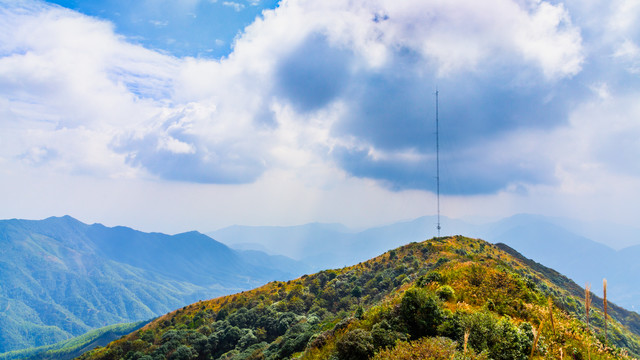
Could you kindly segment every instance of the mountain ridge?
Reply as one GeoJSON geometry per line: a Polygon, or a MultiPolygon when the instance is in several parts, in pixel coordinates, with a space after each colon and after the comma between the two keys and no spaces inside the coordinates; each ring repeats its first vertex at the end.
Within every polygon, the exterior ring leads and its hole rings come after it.
{"type": "Polygon", "coordinates": [[[590,312],[590,326],[585,323],[584,289],[554,270],[532,262],[505,244],[494,245],[481,240],[456,236],[433,239],[405,245],[358,264],[340,269],[326,270],[285,282],[272,282],[253,290],[195,303],[164,315],[132,334],[81,356],[81,360],[134,359],[288,359],[413,359],[419,352],[424,359],[542,359],[563,357],[605,359],[627,359],[640,352],[640,339],[637,332],[640,316],[609,303],[608,337],[604,337],[602,312],[595,299],[590,312]]]}
{"type": "MultiPolygon", "coordinates": [[[[443,231],[455,234],[465,234],[495,243],[502,242],[516,249],[524,255],[565,274],[580,284],[594,283],[605,277],[610,281],[609,296],[625,307],[632,309],[640,309],[640,278],[632,276],[634,270],[640,271],[640,266],[636,260],[640,255],[640,244],[616,250],[602,243],[591,239],[571,230],[578,225],[562,226],[562,220],[571,223],[570,219],[556,218],[539,215],[518,214],[507,218],[486,223],[469,223],[459,220],[442,217],[443,231]]],[[[232,232],[222,229],[208,234],[232,247],[239,243],[243,243],[243,249],[250,248],[248,239],[264,239],[258,245],[270,253],[284,253],[295,259],[307,261],[317,270],[354,264],[389,248],[415,241],[421,241],[425,234],[433,233],[438,219],[434,216],[428,216],[355,232],[334,234],[324,227],[322,236],[335,239],[324,251],[318,251],[316,257],[305,256],[313,247],[300,244],[298,248],[277,246],[277,240],[284,238],[295,239],[301,242],[318,242],[318,236],[313,234],[306,238],[300,234],[287,235],[286,228],[280,227],[278,237],[268,233],[269,227],[262,227],[258,229],[268,232],[261,234],[256,228],[235,226],[232,232]]],[[[623,234],[635,234],[640,243],[640,230],[634,233],[631,228],[624,228],[623,234]]],[[[616,238],[616,229],[612,229],[611,238],[616,238]]],[[[624,243],[634,243],[633,239],[626,239],[624,243]]],[[[595,226],[584,224],[585,228],[595,226]]],[[[601,295],[600,290],[594,290],[601,295]]]]}
{"type": "Polygon", "coordinates": [[[287,279],[303,273],[306,267],[299,263],[273,260],[266,265],[258,265],[255,260],[256,255],[233,250],[200,232],[189,232],[173,235],[141,232],[127,227],[107,227],[101,224],[85,224],[69,216],[34,220],[13,219],[0,221],[0,328],[0,352],[54,343],[105,325],[148,319],[197,300],[248,289],[274,279],[287,279]]]}

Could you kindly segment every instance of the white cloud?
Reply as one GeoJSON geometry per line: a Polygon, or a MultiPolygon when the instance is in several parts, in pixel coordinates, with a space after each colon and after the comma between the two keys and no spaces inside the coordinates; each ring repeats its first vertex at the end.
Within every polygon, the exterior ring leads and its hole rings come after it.
{"type": "Polygon", "coordinates": [[[110,24],[93,20],[59,8],[48,8],[42,12],[2,14],[14,21],[13,26],[3,26],[2,46],[6,55],[0,59],[0,92],[3,97],[14,103],[36,104],[57,115],[61,126],[85,125],[90,122],[108,124],[141,117],[139,112],[146,98],[162,96],[167,90],[167,83],[175,67],[175,61],[168,57],[128,44],[114,34],[110,24]]]}
{"type": "Polygon", "coordinates": [[[325,1],[319,2],[301,0],[282,3],[277,11],[266,15],[266,21],[258,21],[248,28],[236,45],[236,56],[262,55],[262,61],[269,65],[270,57],[285,53],[312,32],[320,32],[328,35],[333,44],[351,49],[359,54],[370,66],[379,66],[388,60],[388,52],[403,47],[423,54],[426,61],[436,61],[442,75],[454,71],[472,71],[498,60],[516,62],[525,60],[540,68],[549,78],[571,76],[579,71],[583,58],[579,31],[571,22],[567,12],[562,5],[552,5],[546,2],[528,2],[526,7],[508,0],[495,0],[480,3],[466,0],[421,2],[417,1],[391,1],[357,2],[325,1]]]}
{"type": "MultiPolygon", "coordinates": [[[[144,223],[140,214],[149,211],[162,222],[193,225],[205,230],[251,218],[251,223],[296,223],[308,221],[339,221],[361,226],[410,218],[434,211],[432,194],[420,190],[390,191],[371,179],[353,177],[330,156],[339,146],[367,149],[378,159],[419,163],[432,156],[425,146],[407,143],[386,148],[362,132],[338,130],[353,110],[357,96],[401,80],[409,84],[450,80],[458,86],[468,85],[471,95],[499,90],[507,94],[523,89],[536,92],[551,89],[541,97],[585,86],[568,82],[581,75],[594,50],[593,38],[581,35],[584,27],[595,28],[594,12],[575,12],[573,3],[498,0],[398,1],[283,0],[277,10],[265,12],[235,40],[233,53],[221,60],[170,57],[130,43],[115,33],[112,24],[39,2],[28,1],[0,6],[0,158],[3,188],[21,188],[11,199],[38,190],[24,199],[23,213],[41,197],[52,196],[41,207],[41,217],[73,211],[81,212],[86,201],[69,199],[78,195],[97,202],[105,197],[95,191],[113,194],[104,210],[93,208],[88,216],[97,221],[106,216],[121,224],[127,216],[144,223]],[[338,56],[334,64],[321,59],[315,68],[325,71],[314,84],[322,85],[329,75],[338,74],[345,86],[327,89],[326,100],[304,108],[291,99],[296,95],[278,88],[279,76],[288,71],[285,65],[311,64],[305,52],[314,41],[325,48],[318,55],[338,56]],[[117,219],[105,213],[122,207],[124,202],[132,209],[117,219]],[[183,184],[188,181],[244,185],[183,184]]],[[[553,119],[547,127],[514,121],[509,129],[478,129],[482,142],[453,144],[464,154],[487,154],[495,164],[531,173],[542,172],[540,185],[526,176],[496,182],[505,185],[496,195],[447,196],[447,214],[460,217],[474,212],[504,215],[517,208],[533,211],[555,203],[554,209],[572,210],[563,200],[574,200],[584,209],[588,200],[576,200],[596,194],[618,178],[630,193],[639,194],[637,181],[640,131],[634,121],[640,114],[634,102],[638,94],[622,92],[597,68],[587,82],[600,96],[571,98],[570,118],[553,119]]],[[[607,24],[617,24],[617,35],[602,41],[610,45],[611,55],[633,72],[638,68],[638,40],[629,35],[635,26],[631,15],[609,10],[607,24]]],[[[468,177],[498,176],[499,171],[476,164],[478,172],[468,177]]],[[[473,117],[458,130],[474,131],[473,117]]],[[[196,0],[188,0],[181,5],[195,10],[196,0]]],[[[144,6],[158,5],[161,0],[149,1],[144,6]]],[[[392,88],[382,100],[392,100],[392,88]]],[[[637,2],[620,2],[633,9],[637,2]]],[[[416,97],[428,102],[430,93],[416,97]]],[[[492,106],[517,107],[509,102],[492,106]]],[[[616,192],[616,199],[623,199],[622,190],[616,192]]],[[[479,105],[462,103],[458,107],[479,105]]]]}
{"type": "Polygon", "coordinates": [[[231,1],[224,1],[222,4],[225,6],[232,8],[236,11],[238,12],[244,9],[245,6],[246,5],[231,1]]]}
{"type": "Polygon", "coordinates": [[[535,10],[524,29],[516,30],[516,41],[524,56],[537,62],[547,78],[555,78],[574,75],[578,73],[584,60],[582,52],[582,41],[579,30],[572,25],[567,12],[562,5],[554,6],[548,3],[542,2],[535,10]]]}
{"type": "Polygon", "coordinates": [[[166,150],[172,153],[179,154],[192,154],[196,152],[196,150],[193,144],[187,143],[176,139],[170,136],[166,136],[159,139],[158,141],[158,145],[157,149],[163,151],[161,150],[166,150]]]}
{"type": "Polygon", "coordinates": [[[612,15],[605,24],[608,26],[608,30],[618,33],[628,33],[638,28],[638,21],[640,18],[640,1],[636,0],[617,0],[609,2],[612,10],[612,15]]]}
{"type": "Polygon", "coordinates": [[[617,48],[612,56],[620,60],[625,64],[626,68],[630,73],[638,75],[640,74],[640,47],[636,43],[629,39],[625,39],[617,48]]]}
{"type": "MultiPolygon", "coordinates": [[[[544,2],[528,9],[505,0],[493,0],[489,13],[473,2],[458,1],[434,3],[382,1],[366,3],[300,1],[284,2],[277,10],[266,13],[264,21],[259,19],[236,41],[234,54],[220,62],[195,59],[177,59],[129,44],[115,33],[112,25],[59,8],[29,2],[30,6],[5,9],[3,16],[2,57],[0,61],[0,90],[10,109],[39,109],[37,114],[19,114],[11,110],[17,121],[24,122],[29,115],[47,119],[57,129],[82,127],[88,133],[116,133],[152,129],[159,114],[182,109],[183,104],[199,102],[216,106],[216,111],[192,118],[190,123],[202,143],[234,143],[248,134],[259,134],[251,140],[259,146],[282,147],[256,138],[270,135],[271,131],[261,130],[262,122],[271,123],[279,121],[271,109],[275,105],[271,85],[277,64],[313,32],[327,34],[331,46],[352,49],[357,63],[376,68],[389,61],[389,53],[405,46],[423,54],[426,62],[437,60],[440,72],[472,71],[506,48],[508,59],[520,56],[537,63],[545,74],[571,75],[580,61],[579,41],[561,6],[554,7],[544,2]],[[509,39],[510,34],[519,34],[517,39],[509,39]],[[489,15],[497,12],[505,15],[497,17],[489,15]]],[[[161,136],[165,148],[180,152],[194,152],[195,145],[161,136]]],[[[337,119],[323,123],[323,137],[304,140],[331,147],[328,129],[337,119]]],[[[192,8],[197,1],[192,0],[182,4],[192,8]]],[[[109,141],[102,142],[107,153],[109,141]]]]}
{"type": "Polygon", "coordinates": [[[165,21],[159,20],[149,20],[149,23],[157,27],[165,27],[169,25],[169,21],[163,20],[165,21]]]}
{"type": "Polygon", "coordinates": [[[0,94],[6,116],[1,124],[3,133],[13,138],[5,153],[20,159],[33,162],[34,149],[46,149],[52,155],[39,158],[38,166],[44,166],[45,159],[52,171],[87,172],[109,177],[128,172],[123,157],[109,150],[109,144],[119,128],[139,124],[159,110],[154,97],[163,98],[163,92],[177,62],[173,59],[129,44],[114,34],[111,24],[94,20],[60,8],[45,6],[38,3],[26,3],[33,5],[25,7],[7,7],[3,9],[0,40],[3,55],[0,59],[0,94]]]}

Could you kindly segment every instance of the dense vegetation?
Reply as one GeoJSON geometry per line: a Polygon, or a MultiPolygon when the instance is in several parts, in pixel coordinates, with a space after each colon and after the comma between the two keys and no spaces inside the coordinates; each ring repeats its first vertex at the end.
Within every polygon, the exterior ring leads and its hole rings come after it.
{"type": "Polygon", "coordinates": [[[600,311],[591,307],[591,326],[585,325],[585,307],[582,299],[559,285],[572,283],[555,272],[552,278],[526,264],[522,259],[484,241],[459,237],[434,239],[397,248],[369,261],[338,270],[328,270],[287,282],[273,282],[252,291],[196,303],[163,316],[128,336],[83,355],[81,359],[145,360],[228,359],[409,359],[422,358],[445,359],[524,359],[532,358],[617,359],[640,353],[640,339],[619,322],[609,319],[607,338],[603,332],[603,317],[600,311]]]}
{"type": "MultiPolygon", "coordinates": [[[[583,286],[587,283],[598,284],[604,276],[609,280],[609,297],[617,304],[628,309],[640,309],[640,261],[640,245],[632,246],[616,251],[611,246],[618,248],[636,243],[640,238],[640,229],[633,229],[617,226],[607,227],[606,237],[596,229],[602,226],[565,219],[523,214],[519,214],[496,222],[481,224],[472,224],[457,220],[442,218],[444,228],[459,233],[470,234],[493,243],[504,243],[524,255],[560,272],[583,286]],[[599,243],[588,238],[591,231],[599,243]]],[[[227,244],[266,250],[303,261],[318,270],[341,267],[367,260],[395,247],[423,239],[424,235],[432,232],[437,219],[433,217],[423,217],[411,221],[392,224],[360,231],[354,231],[335,224],[310,224],[286,227],[268,227],[234,226],[211,233],[212,237],[227,244]]]]}
{"type": "Polygon", "coordinates": [[[140,328],[150,321],[142,321],[133,323],[116,324],[90,331],[83,335],[51,345],[8,352],[0,355],[0,360],[12,360],[16,359],[25,360],[61,360],[72,359],[98,346],[105,346],[110,342],[130,333],[140,328]]]}
{"type": "Polygon", "coordinates": [[[123,227],[108,228],[99,224],[86,225],[68,216],[37,221],[19,220],[0,220],[0,353],[59,342],[107,325],[149,319],[192,302],[256,287],[274,279],[290,279],[302,273],[293,261],[256,252],[237,252],[204,235],[194,232],[170,236],[157,233],[144,233],[123,227]]]}

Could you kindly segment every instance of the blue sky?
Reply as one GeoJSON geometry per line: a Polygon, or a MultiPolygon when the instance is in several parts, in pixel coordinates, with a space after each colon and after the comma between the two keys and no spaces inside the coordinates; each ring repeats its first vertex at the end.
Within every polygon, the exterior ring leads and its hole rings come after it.
{"type": "Polygon", "coordinates": [[[601,219],[635,226],[640,204],[630,200],[640,198],[640,15],[640,0],[586,1],[491,0],[480,3],[470,0],[285,1],[217,0],[70,1],[0,0],[0,195],[4,200],[0,218],[37,218],[67,214],[88,222],[130,226],[149,231],[179,232],[194,229],[207,231],[231,224],[288,225],[316,221],[341,223],[354,227],[373,226],[435,213],[435,89],[440,91],[442,212],[451,217],[502,217],[524,212],[594,221],[601,219]]]}
{"type": "Polygon", "coordinates": [[[216,58],[226,56],[231,52],[234,39],[238,34],[266,9],[272,9],[277,6],[278,0],[200,1],[183,1],[146,0],[138,1],[114,0],[58,0],[48,2],[74,10],[86,15],[110,21],[115,27],[115,32],[126,37],[128,41],[152,49],[181,57],[186,56],[216,58]]]}

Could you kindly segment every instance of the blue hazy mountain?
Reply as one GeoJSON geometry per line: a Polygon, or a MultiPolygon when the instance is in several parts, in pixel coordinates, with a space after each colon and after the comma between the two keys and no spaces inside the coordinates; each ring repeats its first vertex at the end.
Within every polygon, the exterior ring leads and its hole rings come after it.
{"type": "MultiPolygon", "coordinates": [[[[640,308],[640,278],[634,275],[640,271],[640,245],[623,247],[630,244],[640,244],[640,229],[609,224],[584,223],[575,220],[534,215],[522,214],[492,222],[474,223],[442,217],[443,235],[461,235],[481,238],[493,243],[505,243],[525,256],[565,274],[580,284],[590,283],[597,294],[603,278],[608,278],[608,295],[615,303],[633,310],[640,308]],[[588,236],[590,230],[597,236],[593,239],[588,236]]],[[[317,270],[354,264],[392,248],[412,242],[422,241],[433,236],[437,220],[434,215],[360,231],[353,231],[343,226],[332,224],[311,224],[288,227],[263,227],[235,226],[214,231],[210,235],[232,247],[260,249],[273,254],[280,254],[305,262],[317,270]]]]}
{"type": "Polygon", "coordinates": [[[300,275],[307,270],[303,264],[281,256],[275,257],[254,251],[237,251],[198,232],[170,235],[140,232],[126,227],[106,227],[100,224],[87,225],[66,215],[38,221],[26,220],[0,220],[0,352],[54,343],[105,325],[148,319],[201,299],[206,299],[252,288],[272,280],[286,280],[300,275]]]}
{"type": "MultiPolygon", "coordinates": [[[[339,267],[356,263],[366,260],[390,249],[412,242],[422,241],[427,238],[426,234],[432,233],[431,229],[435,228],[436,221],[435,217],[424,217],[410,221],[373,228],[361,231],[355,231],[339,224],[332,224],[312,223],[303,225],[286,227],[278,226],[230,226],[207,234],[236,249],[248,249],[261,250],[271,254],[279,254],[301,261],[317,270],[339,267]]],[[[464,222],[446,219],[447,225],[454,225],[461,229],[468,226],[464,222]]]]}

